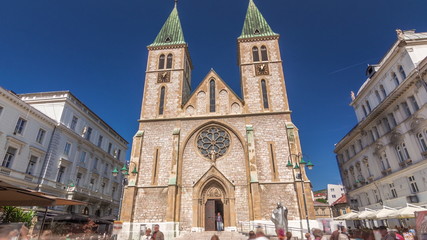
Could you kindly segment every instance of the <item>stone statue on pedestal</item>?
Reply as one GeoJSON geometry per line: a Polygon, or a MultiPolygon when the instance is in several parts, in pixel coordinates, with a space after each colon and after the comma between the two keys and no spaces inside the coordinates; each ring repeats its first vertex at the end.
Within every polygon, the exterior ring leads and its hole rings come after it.
{"type": "Polygon", "coordinates": [[[275,225],[276,231],[278,235],[279,238],[279,240],[282,234],[285,235],[288,230],[288,218],[287,220],[288,209],[281,204],[282,203],[277,203],[277,207],[274,210],[272,214],[271,220],[275,225]]]}

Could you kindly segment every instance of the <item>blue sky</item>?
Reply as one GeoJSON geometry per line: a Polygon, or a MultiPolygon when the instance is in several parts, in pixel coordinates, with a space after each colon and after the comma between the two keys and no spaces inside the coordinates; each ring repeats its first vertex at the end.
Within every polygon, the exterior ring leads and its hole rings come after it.
{"type": "MultiPolygon", "coordinates": [[[[173,0],[78,0],[68,1],[46,0],[0,0],[0,85],[18,93],[63,90],[71,91],[130,142],[137,129],[137,120],[140,112],[147,53],[146,46],[153,41],[173,7],[173,0]]],[[[367,64],[377,63],[396,39],[395,29],[416,29],[421,32],[427,30],[425,15],[427,0],[360,0],[356,1],[340,0],[288,0],[254,0],[274,31],[282,35],[280,41],[290,105],[293,112],[293,120],[300,130],[303,151],[316,166],[309,174],[315,189],[324,188],[327,183],[339,183],[340,179],[333,152],[334,146],[356,123],[354,112],[349,106],[351,89],[356,92],[366,78],[364,74],[367,64]]],[[[196,86],[212,67],[236,92],[240,93],[236,38],[240,35],[249,0],[180,0],[179,11],[184,31],[194,66],[192,85],[196,86]]]]}

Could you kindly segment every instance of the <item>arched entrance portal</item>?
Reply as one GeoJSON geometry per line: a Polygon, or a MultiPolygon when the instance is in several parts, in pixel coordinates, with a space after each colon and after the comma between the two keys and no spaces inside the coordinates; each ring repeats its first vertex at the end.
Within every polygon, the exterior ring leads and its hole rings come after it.
{"type": "Polygon", "coordinates": [[[219,211],[224,221],[224,228],[229,227],[236,227],[235,207],[234,188],[232,183],[226,178],[214,166],[194,185],[193,198],[193,227],[204,229],[206,231],[216,231],[216,225],[215,218],[219,211]]]}

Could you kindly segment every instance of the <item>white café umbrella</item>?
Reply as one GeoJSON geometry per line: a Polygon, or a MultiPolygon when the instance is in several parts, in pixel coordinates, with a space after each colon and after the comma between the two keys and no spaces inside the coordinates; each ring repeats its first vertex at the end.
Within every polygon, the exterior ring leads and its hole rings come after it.
{"type": "Polygon", "coordinates": [[[396,209],[385,206],[384,205],[383,209],[380,210],[376,212],[376,219],[386,219],[390,218],[390,215],[394,214],[398,211],[396,209]]]}
{"type": "Polygon", "coordinates": [[[410,204],[407,204],[407,206],[398,210],[394,213],[389,216],[391,218],[414,218],[415,216],[415,212],[422,211],[426,211],[427,209],[425,208],[410,204]]]}
{"type": "Polygon", "coordinates": [[[376,211],[368,208],[364,208],[366,209],[358,214],[358,219],[362,220],[367,219],[372,219],[376,218],[376,211]]]}
{"type": "Polygon", "coordinates": [[[359,213],[355,212],[351,212],[345,216],[342,217],[343,220],[356,220],[359,218],[357,218],[359,213]]]}
{"type": "Polygon", "coordinates": [[[348,216],[351,214],[355,213],[354,212],[350,212],[339,216],[334,219],[336,220],[343,220],[348,216]]]}

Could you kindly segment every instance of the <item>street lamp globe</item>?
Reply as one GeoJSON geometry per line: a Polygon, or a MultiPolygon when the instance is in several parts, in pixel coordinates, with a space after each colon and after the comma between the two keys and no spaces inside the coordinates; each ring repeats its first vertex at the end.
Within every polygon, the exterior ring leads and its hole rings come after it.
{"type": "Polygon", "coordinates": [[[124,174],[127,172],[127,168],[125,163],[121,169],[121,173],[124,174]]]}
{"type": "Polygon", "coordinates": [[[119,172],[117,169],[117,168],[116,166],[112,172],[112,175],[115,177],[117,177],[119,172]]]}
{"type": "Polygon", "coordinates": [[[309,170],[312,170],[314,166],[314,165],[309,159],[309,161],[306,166],[307,166],[309,170]]]}

